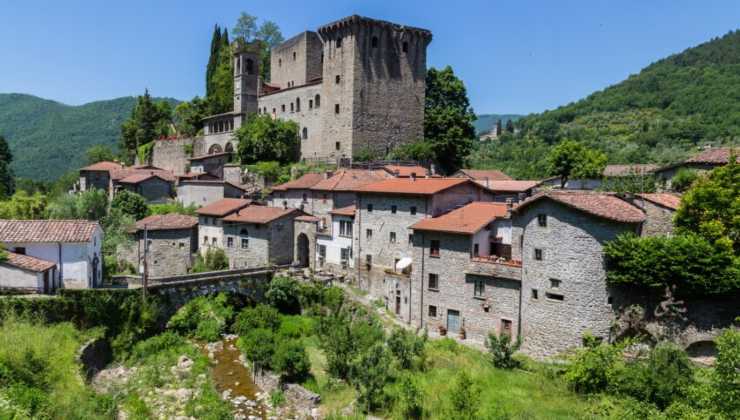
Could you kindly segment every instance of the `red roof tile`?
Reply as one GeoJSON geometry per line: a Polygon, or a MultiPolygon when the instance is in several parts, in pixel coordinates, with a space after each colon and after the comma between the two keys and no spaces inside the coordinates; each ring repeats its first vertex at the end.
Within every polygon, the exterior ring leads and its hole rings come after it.
{"type": "Polygon", "coordinates": [[[324,174],[318,173],[307,173],[300,177],[295,180],[290,181],[273,187],[272,189],[278,191],[285,191],[289,189],[308,189],[312,187],[324,179],[324,174]]]}
{"type": "Polygon", "coordinates": [[[82,220],[0,220],[0,242],[13,243],[36,243],[59,242],[87,242],[91,240],[96,230],[100,226],[97,222],[82,220]]]}
{"type": "Polygon", "coordinates": [[[493,191],[502,192],[525,192],[540,185],[542,181],[528,180],[508,180],[492,181],[476,180],[475,182],[493,191]]]}
{"type": "Polygon", "coordinates": [[[165,180],[170,182],[174,182],[176,178],[172,172],[167,170],[161,169],[153,169],[130,167],[132,168],[125,168],[117,170],[111,171],[111,178],[115,181],[119,181],[134,175],[147,174],[155,174],[161,178],[165,180]]]}
{"type": "Polygon", "coordinates": [[[348,169],[341,169],[329,178],[321,181],[312,187],[311,190],[328,191],[357,191],[363,186],[393,177],[389,173],[384,170],[348,169]]]}
{"type": "Polygon", "coordinates": [[[427,169],[421,166],[417,165],[413,166],[393,165],[387,165],[383,167],[386,171],[395,176],[402,177],[409,177],[413,174],[417,177],[423,177],[427,175],[428,171],[427,169]]]}
{"type": "Polygon", "coordinates": [[[294,213],[299,214],[299,212],[296,208],[285,209],[277,207],[255,206],[250,206],[229,215],[223,219],[226,222],[250,223],[263,224],[269,223],[280,218],[294,213]]]}
{"type": "MultiPolygon", "coordinates": [[[[704,151],[693,157],[685,161],[688,163],[695,163],[718,164],[728,164],[732,148],[727,148],[711,148],[704,151]]],[[[740,162],[740,148],[736,148],[735,151],[736,161],[740,162]]]]}
{"type": "Polygon", "coordinates": [[[315,216],[309,215],[303,215],[295,218],[294,220],[304,222],[317,222],[321,220],[321,219],[315,216]]]}
{"type": "Polygon", "coordinates": [[[468,178],[476,180],[484,180],[497,181],[509,180],[513,179],[501,171],[497,170],[489,170],[467,169],[460,169],[456,174],[456,176],[468,177],[468,178]]]}
{"type": "Polygon", "coordinates": [[[515,211],[519,211],[534,202],[544,199],[550,199],[572,208],[582,211],[595,216],[620,222],[631,223],[638,223],[645,220],[645,214],[638,208],[617,197],[613,194],[581,191],[549,191],[536,194],[524,201],[515,207],[515,211]]]}
{"type": "Polygon", "coordinates": [[[252,200],[231,198],[225,198],[223,199],[198,209],[196,213],[200,215],[204,215],[222,217],[248,206],[252,203],[252,200]]]}
{"type": "Polygon", "coordinates": [[[136,222],[136,230],[144,230],[145,226],[149,230],[166,230],[191,229],[198,224],[198,218],[193,216],[172,213],[170,214],[149,216],[136,222]]]}
{"type": "Polygon", "coordinates": [[[7,260],[0,262],[0,264],[5,264],[19,268],[27,271],[38,272],[44,272],[56,266],[54,262],[26,255],[19,254],[11,252],[7,252],[7,260]]]}
{"type": "Polygon", "coordinates": [[[146,181],[152,178],[158,178],[166,182],[172,182],[164,178],[160,175],[155,173],[135,173],[122,179],[118,180],[119,183],[128,184],[138,184],[142,182],[146,181]]]}
{"type": "Polygon", "coordinates": [[[393,178],[366,185],[357,189],[358,192],[371,193],[401,194],[418,195],[432,195],[453,187],[467,183],[472,183],[471,180],[463,178],[418,178],[414,180],[410,178],[393,178]]]}
{"type": "Polygon", "coordinates": [[[356,207],[355,205],[351,205],[344,207],[340,208],[331,210],[330,214],[334,215],[347,216],[351,216],[353,217],[355,215],[356,207]]]}
{"type": "Polygon", "coordinates": [[[124,166],[117,162],[107,161],[102,161],[91,165],[84,167],[79,170],[84,171],[107,171],[120,170],[124,166]]]}
{"type": "Polygon", "coordinates": [[[606,165],[602,173],[603,176],[608,177],[616,177],[637,175],[639,176],[648,175],[659,169],[659,165],[655,164],[627,164],[623,165],[617,164],[612,165],[606,165]]]}
{"type": "Polygon", "coordinates": [[[423,219],[410,227],[415,230],[444,232],[466,234],[474,234],[492,222],[497,218],[502,218],[506,216],[507,212],[507,206],[505,203],[483,202],[472,202],[458,209],[456,209],[438,217],[423,219]]]}
{"type": "Polygon", "coordinates": [[[669,193],[642,193],[637,195],[646,200],[658,205],[674,210],[678,209],[681,201],[681,196],[677,194],[669,193]]]}
{"type": "Polygon", "coordinates": [[[231,155],[233,152],[219,152],[221,153],[216,153],[204,155],[188,158],[189,161],[197,161],[210,159],[215,158],[219,158],[225,156],[231,155]]]}

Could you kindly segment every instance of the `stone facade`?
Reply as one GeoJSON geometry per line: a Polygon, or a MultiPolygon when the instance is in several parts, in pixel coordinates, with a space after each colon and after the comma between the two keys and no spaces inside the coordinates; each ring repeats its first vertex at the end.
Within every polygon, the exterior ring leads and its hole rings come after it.
{"type": "Polygon", "coordinates": [[[125,189],[138,194],[144,197],[148,203],[164,203],[171,199],[174,195],[174,187],[172,183],[156,176],[147,179],[136,184],[119,184],[120,189],[125,189]]]}
{"type": "Polygon", "coordinates": [[[156,167],[171,171],[175,175],[182,175],[188,172],[189,164],[189,158],[193,156],[187,152],[189,148],[192,154],[196,154],[194,149],[196,144],[202,143],[202,138],[181,138],[183,139],[165,140],[159,140],[154,142],[152,154],[152,160],[151,164],[156,167]]]}
{"type": "Polygon", "coordinates": [[[316,269],[316,234],[318,225],[317,221],[311,220],[305,220],[295,219],[294,224],[294,255],[293,262],[298,265],[316,269]]]}
{"type": "Polygon", "coordinates": [[[272,49],[270,60],[270,84],[284,88],[295,86],[301,86],[322,77],[322,59],[321,55],[322,45],[317,33],[312,31],[306,31],[289,39],[272,49]]]}
{"type": "Polygon", "coordinates": [[[288,215],[264,224],[223,222],[223,247],[228,257],[231,268],[247,268],[289,264],[293,262],[294,255],[293,242],[294,238],[293,221],[295,214],[288,215]]]}
{"type": "Polygon", "coordinates": [[[297,122],[299,135],[301,156],[305,158],[316,158],[325,157],[326,153],[332,156],[334,151],[321,149],[325,146],[322,140],[323,128],[322,87],[321,83],[314,81],[309,84],[296,87],[283,89],[272,93],[263,94],[259,100],[260,112],[269,114],[275,118],[297,122]]]}
{"type": "Polygon", "coordinates": [[[243,190],[227,182],[221,181],[189,180],[181,180],[177,187],[177,200],[186,206],[194,205],[199,207],[211,204],[225,198],[241,198],[244,194],[243,190]]]}
{"type": "Polygon", "coordinates": [[[111,186],[110,172],[106,171],[94,171],[80,170],[80,190],[83,191],[89,190],[95,188],[110,192],[111,186]]]}
{"type": "Polygon", "coordinates": [[[641,234],[644,236],[670,235],[673,231],[673,218],[675,214],[675,210],[667,207],[662,206],[642,198],[636,197],[631,202],[641,208],[646,213],[646,219],[642,226],[641,234]]]}
{"type": "MultiPolygon", "coordinates": [[[[147,268],[150,277],[162,277],[186,274],[192,266],[193,256],[198,247],[198,227],[188,229],[152,230],[147,232],[148,250],[147,268]]],[[[144,242],[144,234],[142,230],[137,233],[138,245],[138,252],[143,258],[144,242]]]]}

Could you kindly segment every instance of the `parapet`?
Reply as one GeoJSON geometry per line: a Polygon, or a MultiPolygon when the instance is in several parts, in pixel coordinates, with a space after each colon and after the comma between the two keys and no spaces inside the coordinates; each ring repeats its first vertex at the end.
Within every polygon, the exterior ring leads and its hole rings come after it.
{"type": "Polygon", "coordinates": [[[361,25],[372,26],[380,26],[395,31],[412,33],[423,38],[427,38],[430,42],[432,37],[432,32],[426,29],[398,24],[387,21],[374,19],[357,15],[352,15],[330,23],[318,28],[318,32],[323,36],[344,28],[361,25]]]}

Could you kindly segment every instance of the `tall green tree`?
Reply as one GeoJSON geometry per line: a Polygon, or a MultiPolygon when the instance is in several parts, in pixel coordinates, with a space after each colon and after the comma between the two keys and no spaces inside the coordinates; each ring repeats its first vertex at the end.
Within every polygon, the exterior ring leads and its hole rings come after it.
{"type": "Polygon", "coordinates": [[[0,199],[11,196],[15,191],[15,180],[14,173],[10,165],[12,161],[13,157],[6,139],[0,134],[0,199]]]}
{"type": "Polygon", "coordinates": [[[116,194],[111,202],[111,208],[119,211],[123,214],[131,216],[135,220],[140,220],[148,215],[148,208],[146,204],[146,200],[141,195],[125,190],[117,192],[116,194]]]}
{"type": "Polygon", "coordinates": [[[249,14],[242,11],[232,31],[232,35],[236,38],[242,38],[247,41],[251,42],[255,37],[257,33],[257,17],[249,14]]]}
{"type": "Polygon", "coordinates": [[[298,125],[292,121],[286,121],[272,118],[268,115],[252,114],[247,121],[235,134],[239,142],[237,151],[242,163],[250,164],[262,161],[275,161],[285,164],[294,162],[298,159],[299,148],[298,125]]]}
{"type": "Polygon", "coordinates": [[[175,107],[174,114],[175,127],[178,134],[185,137],[193,137],[202,129],[203,125],[202,121],[208,114],[208,105],[207,101],[197,96],[190,101],[181,102],[175,107]]]}
{"type": "Polygon", "coordinates": [[[165,101],[153,101],[147,89],[143,95],[137,98],[137,103],[133,110],[131,115],[128,120],[123,123],[121,127],[121,151],[127,161],[132,161],[136,153],[139,146],[146,144],[158,138],[169,134],[172,121],[172,110],[170,105],[165,101]]]}
{"type": "Polygon", "coordinates": [[[258,27],[258,18],[245,12],[242,12],[232,32],[234,38],[243,38],[246,42],[260,41],[260,75],[264,81],[270,81],[270,50],[283,42],[284,38],[278,25],[273,21],[263,21],[258,27]]]}
{"type": "Polygon", "coordinates": [[[104,161],[112,161],[116,158],[116,154],[111,148],[106,145],[96,145],[89,148],[86,152],[86,158],[87,164],[92,164],[104,161]]]}
{"type": "Polygon", "coordinates": [[[570,140],[565,140],[553,148],[547,158],[549,167],[549,171],[551,175],[559,176],[561,180],[561,187],[565,187],[568,180],[574,178],[600,178],[607,161],[606,155],[601,152],[588,148],[580,143],[570,140]]]}
{"type": "Polygon", "coordinates": [[[470,105],[463,81],[456,77],[451,67],[448,66],[441,70],[432,68],[428,70],[426,78],[426,94],[424,128],[424,141],[430,143],[435,159],[441,170],[447,173],[451,173],[463,166],[465,159],[472,149],[475,136],[475,130],[473,123],[476,117],[470,105]]]}
{"type": "Polygon", "coordinates": [[[212,37],[209,58],[206,71],[206,97],[210,97],[213,92],[213,76],[219,63],[219,53],[222,46],[222,39],[221,29],[217,23],[214,27],[214,31],[212,37]]]}

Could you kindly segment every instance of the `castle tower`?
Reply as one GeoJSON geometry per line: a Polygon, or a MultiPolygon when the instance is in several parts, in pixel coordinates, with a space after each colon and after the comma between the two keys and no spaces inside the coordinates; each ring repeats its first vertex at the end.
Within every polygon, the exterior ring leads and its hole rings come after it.
{"type": "Polygon", "coordinates": [[[401,144],[412,142],[422,138],[425,100],[426,50],[433,36],[430,31],[354,15],[323,26],[317,30],[323,40],[323,125],[322,148],[336,158],[349,158],[364,150],[384,154],[401,144]]]}
{"type": "Polygon", "coordinates": [[[234,122],[235,129],[240,127],[247,114],[257,112],[260,54],[259,41],[248,43],[238,38],[232,45],[233,49],[234,89],[234,102],[233,111],[235,115],[234,122]]]}

